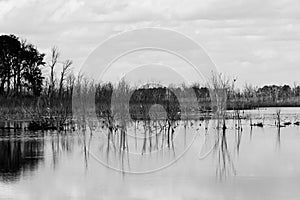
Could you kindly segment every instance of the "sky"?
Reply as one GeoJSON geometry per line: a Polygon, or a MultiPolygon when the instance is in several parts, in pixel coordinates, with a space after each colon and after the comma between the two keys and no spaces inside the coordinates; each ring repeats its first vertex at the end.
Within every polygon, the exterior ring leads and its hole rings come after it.
{"type": "Polygon", "coordinates": [[[242,86],[247,83],[259,86],[266,84],[289,84],[300,83],[298,76],[300,72],[300,11],[300,1],[296,0],[205,0],[106,0],[92,1],[78,0],[0,0],[0,34],[8,34],[12,33],[36,45],[41,52],[49,54],[51,47],[56,46],[60,49],[62,61],[66,59],[72,59],[74,71],[79,71],[87,58],[100,43],[113,35],[127,31],[147,27],[160,27],[174,30],[186,35],[199,43],[205,50],[220,72],[230,77],[237,78],[237,85],[242,86]]]}

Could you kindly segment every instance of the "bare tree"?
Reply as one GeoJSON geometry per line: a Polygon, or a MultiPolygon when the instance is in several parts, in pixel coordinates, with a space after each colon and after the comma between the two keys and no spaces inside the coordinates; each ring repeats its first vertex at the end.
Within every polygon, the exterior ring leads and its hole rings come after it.
{"type": "Polygon", "coordinates": [[[66,90],[67,88],[67,94],[71,95],[70,94],[72,93],[75,82],[76,77],[75,77],[73,73],[72,72],[68,74],[66,79],[67,83],[66,90]]]}
{"type": "Polygon", "coordinates": [[[58,48],[54,46],[51,50],[51,60],[49,65],[50,69],[50,79],[49,88],[49,92],[48,96],[49,94],[50,99],[52,98],[55,84],[54,75],[54,69],[57,63],[58,63],[58,59],[60,55],[58,48]]]}
{"type": "Polygon", "coordinates": [[[59,87],[59,95],[61,98],[63,86],[63,83],[66,77],[70,70],[72,63],[72,61],[70,60],[66,60],[63,64],[63,68],[62,68],[60,80],[59,87]]]}
{"type": "Polygon", "coordinates": [[[216,116],[218,120],[218,123],[217,128],[219,128],[219,120],[222,119],[223,123],[223,129],[226,129],[225,122],[226,109],[227,101],[227,95],[231,85],[229,79],[220,73],[220,74],[213,73],[210,81],[208,84],[208,88],[210,89],[212,105],[214,108],[215,113],[216,111],[216,116]]]}

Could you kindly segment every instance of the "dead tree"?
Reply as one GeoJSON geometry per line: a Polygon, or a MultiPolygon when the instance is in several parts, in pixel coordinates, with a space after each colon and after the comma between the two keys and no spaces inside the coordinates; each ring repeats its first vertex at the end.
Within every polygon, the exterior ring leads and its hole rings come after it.
{"type": "Polygon", "coordinates": [[[221,74],[212,74],[212,76],[209,85],[208,83],[209,90],[210,88],[212,105],[215,109],[216,115],[218,122],[217,128],[219,128],[220,122],[223,122],[222,128],[225,129],[226,129],[225,120],[226,114],[227,94],[230,87],[230,80],[226,77],[221,74]]]}
{"type": "Polygon", "coordinates": [[[62,97],[63,83],[66,77],[70,70],[72,63],[72,61],[71,60],[67,60],[63,63],[63,67],[61,73],[59,87],[59,96],[62,97]]]}
{"type": "Polygon", "coordinates": [[[60,55],[60,54],[57,47],[53,47],[51,50],[51,60],[49,65],[50,71],[50,80],[49,87],[48,96],[50,100],[50,106],[52,106],[52,102],[54,90],[55,83],[54,74],[54,69],[57,63],[58,63],[58,59],[60,55]]]}

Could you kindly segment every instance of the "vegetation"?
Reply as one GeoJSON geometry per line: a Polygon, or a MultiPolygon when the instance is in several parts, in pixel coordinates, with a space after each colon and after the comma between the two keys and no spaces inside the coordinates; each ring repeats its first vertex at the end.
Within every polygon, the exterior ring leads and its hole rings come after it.
{"type": "Polygon", "coordinates": [[[27,44],[26,41],[20,41],[16,36],[12,35],[8,36],[3,34],[0,38],[0,47],[1,51],[0,58],[0,82],[0,94],[5,97],[10,96],[18,97],[24,94],[30,94],[35,96],[39,96],[42,90],[42,83],[44,78],[41,71],[40,67],[45,65],[44,58],[45,54],[41,54],[32,44],[27,44]]]}
{"type": "MultiPolygon", "coordinates": [[[[225,109],[232,109],[236,110],[235,115],[240,120],[239,110],[253,108],[269,106],[299,106],[300,92],[300,86],[295,83],[293,87],[286,85],[280,86],[272,85],[259,88],[249,85],[245,85],[244,89],[235,89],[234,84],[237,79],[231,80],[219,74],[213,75],[209,84],[201,86],[197,83],[191,86],[186,85],[165,87],[148,85],[143,88],[134,88],[123,81],[116,85],[109,83],[98,83],[92,80],[88,80],[81,74],[75,76],[72,71],[72,60],[60,60],[61,54],[56,46],[51,49],[49,62],[45,62],[45,54],[38,51],[37,47],[13,35],[1,35],[0,40],[0,104],[1,120],[20,120],[31,121],[31,128],[63,129],[67,126],[73,129],[72,119],[72,99],[87,96],[91,96],[90,103],[96,107],[84,108],[84,117],[90,113],[96,111],[97,117],[107,123],[107,127],[112,127],[113,121],[117,119],[126,119],[130,118],[135,120],[150,119],[149,113],[151,106],[157,104],[162,105],[167,113],[167,117],[173,121],[180,119],[186,120],[191,119],[203,119],[212,117],[209,113],[214,110],[222,122],[222,127],[225,128],[225,109]],[[190,96],[191,93],[196,95],[197,103],[192,105],[190,96]],[[121,116],[120,113],[130,110],[131,116],[121,116]],[[42,71],[48,70],[48,73],[42,73],[42,71]],[[115,107],[111,106],[113,100],[115,107]]],[[[80,102],[85,105],[88,102],[80,102]]]]}
{"type": "MultiPolygon", "coordinates": [[[[183,85],[166,87],[159,85],[146,85],[141,88],[136,88],[131,86],[123,80],[116,84],[110,83],[101,83],[85,78],[83,74],[74,75],[72,71],[72,60],[60,60],[61,54],[56,46],[51,49],[49,62],[45,61],[45,54],[39,52],[35,46],[13,35],[1,35],[0,40],[0,111],[1,115],[0,122],[0,129],[22,129],[21,123],[26,123],[27,130],[55,130],[64,131],[77,129],[82,132],[85,158],[87,161],[89,145],[95,129],[100,128],[107,137],[106,151],[108,156],[110,151],[119,156],[123,162],[123,157],[128,157],[130,138],[127,133],[128,124],[134,127],[135,148],[141,147],[142,154],[161,149],[165,147],[172,149],[175,155],[173,139],[176,127],[183,125],[184,129],[194,126],[201,126],[201,121],[205,120],[205,127],[206,133],[209,126],[209,120],[213,118],[213,130],[216,131],[213,148],[202,157],[206,157],[212,151],[218,156],[218,162],[216,173],[218,177],[222,177],[229,173],[236,173],[233,160],[228,149],[226,130],[226,119],[231,118],[235,120],[236,140],[236,149],[239,154],[242,133],[241,110],[271,106],[299,106],[300,92],[300,86],[296,84],[292,87],[288,85],[279,86],[275,85],[256,87],[246,84],[243,89],[236,89],[234,85],[237,79],[232,80],[220,74],[213,74],[207,85],[200,85],[196,83],[190,86],[183,85]],[[232,116],[228,115],[227,109],[233,109],[232,116]],[[42,73],[42,69],[48,69],[49,73],[42,73]],[[138,134],[142,134],[142,140],[138,141],[138,134]],[[137,133],[142,126],[143,130],[137,133]],[[195,104],[192,100],[195,96],[195,104]],[[118,149],[120,154],[116,154],[118,149]]],[[[43,147],[37,144],[33,147],[16,142],[18,154],[23,154],[23,151],[27,151],[31,154],[38,154],[43,147]]],[[[20,171],[19,161],[27,165],[26,157],[21,157],[17,162],[9,160],[5,161],[4,165],[8,170],[12,164],[16,173],[20,171]]],[[[278,129],[278,141],[280,141],[280,128],[292,124],[281,120],[281,111],[277,110],[275,114],[276,118],[275,124],[278,129]]],[[[6,150],[3,155],[10,154],[10,143],[2,141],[6,150]]],[[[264,127],[264,122],[252,123],[252,119],[250,118],[251,131],[253,126],[264,127]]],[[[55,160],[60,148],[52,144],[55,160]]],[[[299,120],[293,125],[300,125],[299,120]]]]}

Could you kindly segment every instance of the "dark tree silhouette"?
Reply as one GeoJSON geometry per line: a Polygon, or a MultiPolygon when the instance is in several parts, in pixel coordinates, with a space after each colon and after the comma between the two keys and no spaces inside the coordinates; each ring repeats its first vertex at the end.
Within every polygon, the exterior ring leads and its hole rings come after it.
{"type": "Polygon", "coordinates": [[[32,95],[36,96],[40,95],[42,90],[43,78],[42,73],[40,67],[45,64],[44,59],[45,54],[41,54],[34,45],[25,43],[27,41],[20,41],[19,38],[13,35],[2,35],[0,38],[0,95],[4,96],[8,96],[12,95],[14,96],[27,95],[32,95]]]}

